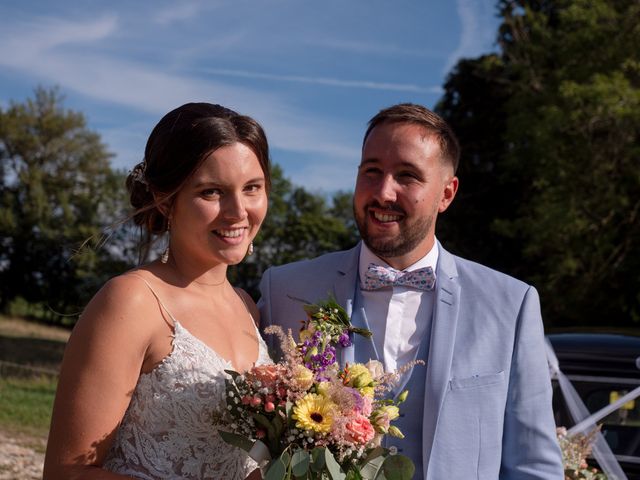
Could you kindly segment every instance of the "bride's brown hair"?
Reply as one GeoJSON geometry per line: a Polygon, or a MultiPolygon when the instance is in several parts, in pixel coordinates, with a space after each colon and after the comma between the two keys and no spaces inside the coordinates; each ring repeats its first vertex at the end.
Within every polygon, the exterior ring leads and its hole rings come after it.
{"type": "Polygon", "coordinates": [[[154,236],[164,233],[168,226],[168,219],[166,215],[170,210],[175,196],[207,157],[211,153],[219,148],[237,143],[241,143],[250,148],[257,157],[265,177],[267,192],[270,186],[270,165],[267,138],[261,126],[253,119],[219,105],[206,103],[187,103],[167,113],[153,129],[146,144],[144,160],[135,166],[126,181],[131,205],[135,208],[132,218],[135,224],[140,226],[145,234],[145,239],[142,246],[145,257],[154,236]]]}

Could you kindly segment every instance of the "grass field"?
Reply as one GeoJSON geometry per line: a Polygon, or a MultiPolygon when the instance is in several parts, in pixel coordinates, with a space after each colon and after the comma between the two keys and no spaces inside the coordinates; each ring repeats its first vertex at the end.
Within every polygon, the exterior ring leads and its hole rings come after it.
{"type": "Polygon", "coordinates": [[[56,386],[55,378],[42,377],[38,378],[13,378],[0,378],[0,428],[7,432],[17,432],[31,436],[40,437],[47,436],[56,386]]]}
{"type": "Polygon", "coordinates": [[[46,437],[48,430],[57,380],[57,374],[62,358],[64,348],[70,332],[65,329],[47,326],[20,319],[0,316],[0,430],[10,433],[38,438],[46,437]]]}

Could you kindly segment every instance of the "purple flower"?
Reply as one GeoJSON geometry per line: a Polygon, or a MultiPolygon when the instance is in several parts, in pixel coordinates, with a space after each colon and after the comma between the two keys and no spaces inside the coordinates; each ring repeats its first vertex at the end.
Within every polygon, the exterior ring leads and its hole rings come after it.
{"type": "Polygon", "coordinates": [[[348,347],[352,345],[348,332],[345,330],[340,336],[338,341],[341,346],[344,347],[348,347]]]}

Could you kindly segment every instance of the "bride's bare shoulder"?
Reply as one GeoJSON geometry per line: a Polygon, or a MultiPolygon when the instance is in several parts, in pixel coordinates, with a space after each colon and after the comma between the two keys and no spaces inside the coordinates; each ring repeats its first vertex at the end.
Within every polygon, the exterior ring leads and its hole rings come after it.
{"type": "Polygon", "coordinates": [[[152,275],[148,271],[137,269],[112,278],[103,285],[86,307],[81,317],[81,321],[89,322],[100,321],[101,323],[116,324],[124,323],[132,327],[136,324],[140,325],[158,316],[158,304],[151,287],[152,275]]]}

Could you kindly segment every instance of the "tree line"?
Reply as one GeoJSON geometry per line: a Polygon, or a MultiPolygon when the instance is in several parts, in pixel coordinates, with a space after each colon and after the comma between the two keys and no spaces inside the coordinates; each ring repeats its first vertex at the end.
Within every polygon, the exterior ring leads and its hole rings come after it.
{"type": "Polygon", "coordinates": [[[545,320],[558,326],[591,324],[608,325],[636,325],[640,320],[640,53],[640,3],[636,0],[500,0],[497,5],[502,22],[498,34],[499,53],[460,61],[446,80],[444,96],[436,107],[459,135],[462,145],[460,194],[440,226],[457,252],[532,282],[540,291],[545,320]]]}
{"type": "MultiPolygon", "coordinates": [[[[634,0],[499,0],[496,5],[501,21],[497,35],[498,52],[459,61],[448,77],[436,109],[453,127],[461,140],[460,191],[451,208],[439,219],[438,236],[449,250],[528,281],[540,290],[546,326],[595,325],[635,326],[640,320],[640,118],[640,49],[640,4],[634,0]]],[[[124,185],[125,172],[111,168],[109,148],[89,129],[82,113],[65,109],[58,90],[38,88],[32,98],[0,110],[0,309],[6,313],[21,301],[52,321],[72,323],[88,299],[106,279],[137,264],[136,230],[123,221],[129,213],[124,185]]],[[[256,296],[260,276],[266,267],[353,246],[358,238],[351,211],[351,192],[338,192],[327,198],[292,184],[275,165],[269,214],[256,243],[256,254],[230,270],[230,280],[256,296]]]]}
{"type": "MultiPolygon", "coordinates": [[[[107,279],[138,264],[140,231],[127,220],[131,214],[125,185],[126,171],[113,169],[110,164],[111,155],[97,134],[88,129],[85,117],[80,113],[64,109],[62,96],[57,89],[37,88],[33,97],[22,103],[14,102],[0,112],[0,301],[0,311],[33,314],[50,322],[73,323],[90,298],[107,279]]],[[[261,273],[268,267],[355,245],[357,239],[351,213],[350,194],[338,192],[328,199],[295,186],[285,177],[280,167],[273,166],[269,214],[256,241],[256,252],[230,271],[230,280],[256,297],[261,273]]]]}

